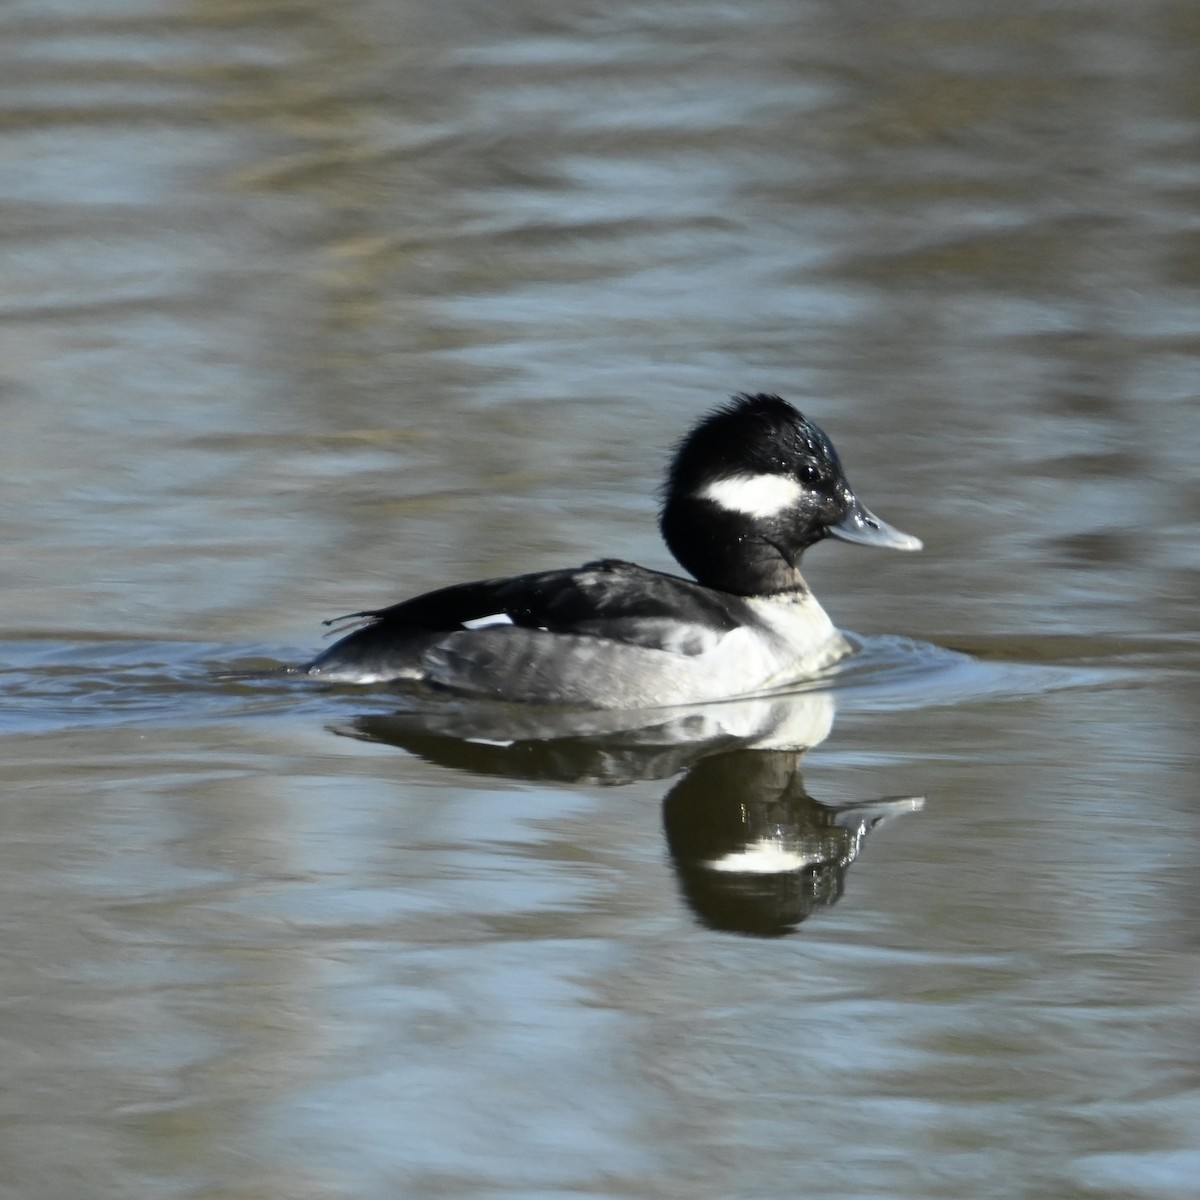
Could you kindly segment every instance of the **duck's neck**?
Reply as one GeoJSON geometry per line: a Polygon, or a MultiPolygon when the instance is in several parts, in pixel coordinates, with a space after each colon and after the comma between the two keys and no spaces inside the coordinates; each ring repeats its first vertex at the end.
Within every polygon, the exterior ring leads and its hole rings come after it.
{"type": "Polygon", "coordinates": [[[802,548],[792,549],[759,530],[748,527],[744,518],[737,514],[691,511],[688,502],[671,502],[664,508],[660,521],[663,538],[677,561],[701,583],[712,588],[745,597],[775,595],[783,593],[808,594],[808,588],[799,568],[802,548]]]}

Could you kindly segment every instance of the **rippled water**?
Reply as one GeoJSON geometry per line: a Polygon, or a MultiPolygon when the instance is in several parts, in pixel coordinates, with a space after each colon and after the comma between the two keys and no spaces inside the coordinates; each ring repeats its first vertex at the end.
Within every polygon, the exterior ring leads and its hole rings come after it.
{"type": "Polygon", "coordinates": [[[90,1197],[698,1196],[1191,1198],[1200,1174],[1200,818],[1196,790],[1200,259],[1197,255],[1200,15],[1187,3],[833,3],[467,4],[14,0],[0,11],[0,494],[0,737],[6,785],[0,815],[0,1195],[18,1200],[90,1197]],[[665,452],[696,414],[736,389],[776,390],[798,401],[833,435],[866,504],[927,542],[921,557],[818,546],[806,572],[837,622],[861,635],[859,656],[821,687],[752,705],[571,721],[314,686],[266,671],[314,652],[324,619],[439,584],[614,555],[668,568],[652,519],[665,452]]]}

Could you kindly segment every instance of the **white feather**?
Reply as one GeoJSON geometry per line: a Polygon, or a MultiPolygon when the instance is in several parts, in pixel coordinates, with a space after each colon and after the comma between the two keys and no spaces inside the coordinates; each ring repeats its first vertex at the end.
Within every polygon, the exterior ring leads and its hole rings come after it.
{"type": "Polygon", "coordinates": [[[724,509],[759,518],[774,516],[795,504],[803,492],[802,485],[794,479],[778,474],[740,474],[717,480],[705,486],[699,493],[700,497],[714,502],[724,509]]]}
{"type": "Polygon", "coordinates": [[[461,622],[463,629],[474,630],[503,625],[513,625],[512,618],[504,612],[467,620],[461,622]]]}

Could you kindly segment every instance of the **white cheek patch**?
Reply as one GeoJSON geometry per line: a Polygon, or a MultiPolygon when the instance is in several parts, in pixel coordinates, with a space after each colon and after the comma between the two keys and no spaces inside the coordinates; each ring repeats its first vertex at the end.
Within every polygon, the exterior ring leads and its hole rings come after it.
{"type": "Polygon", "coordinates": [[[792,506],[798,501],[803,491],[802,485],[794,479],[779,474],[763,474],[753,475],[741,474],[718,480],[707,485],[698,493],[701,498],[710,500],[727,510],[761,518],[774,516],[792,506]]]}
{"type": "Polygon", "coordinates": [[[463,621],[461,625],[463,629],[473,630],[513,624],[512,618],[506,613],[499,613],[463,621]]]}

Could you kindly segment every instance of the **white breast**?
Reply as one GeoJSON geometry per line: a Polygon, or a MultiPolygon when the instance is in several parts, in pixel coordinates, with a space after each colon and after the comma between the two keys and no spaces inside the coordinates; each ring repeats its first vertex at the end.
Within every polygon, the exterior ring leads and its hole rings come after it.
{"type": "Polygon", "coordinates": [[[851,647],[812,594],[807,593],[748,598],[747,603],[772,636],[764,641],[772,642],[777,674],[782,682],[813,675],[823,670],[849,653],[851,647]]]}
{"type": "Polygon", "coordinates": [[[737,628],[725,634],[714,647],[689,662],[695,677],[695,699],[716,699],[724,696],[751,695],[803,681],[816,675],[846,655],[851,647],[810,593],[746,599],[761,624],[737,628]]]}

